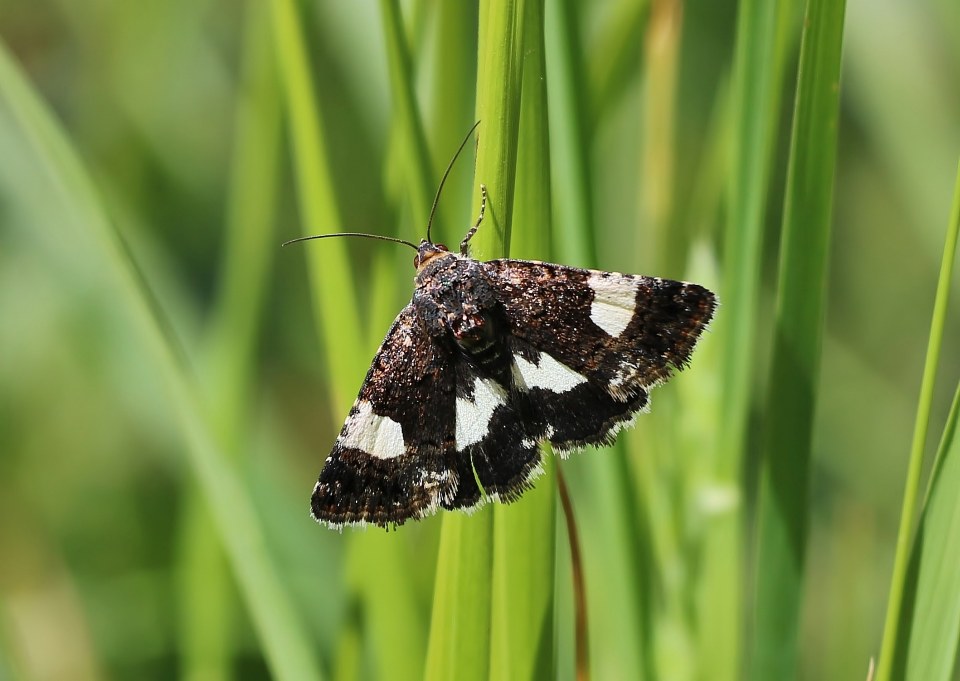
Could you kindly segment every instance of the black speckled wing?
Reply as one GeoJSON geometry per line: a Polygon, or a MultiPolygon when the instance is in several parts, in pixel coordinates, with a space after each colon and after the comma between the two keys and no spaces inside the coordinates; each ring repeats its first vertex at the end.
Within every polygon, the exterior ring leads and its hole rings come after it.
{"type": "Polygon", "coordinates": [[[331,526],[370,523],[385,526],[428,515],[455,496],[460,476],[465,475],[473,482],[471,471],[458,468],[454,442],[455,375],[452,356],[440,345],[433,342],[417,319],[412,305],[407,305],[397,317],[376,354],[356,400],[320,475],[312,496],[311,510],[314,518],[331,526]]]}
{"type": "Polygon", "coordinates": [[[333,527],[369,523],[387,527],[425,516],[440,508],[469,509],[488,499],[515,501],[542,470],[539,443],[549,441],[562,453],[587,445],[609,443],[647,404],[649,390],[686,365],[696,343],[717,307],[713,293],[695,284],[516,260],[479,262],[424,242],[418,272],[413,301],[399,314],[381,346],[314,489],[311,512],[316,519],[333,527]]]}
{"type": "Polygon", "coordinates": [[[610,443],[619,429],[629,424],[646,405],[649,390],[669,378],[673,370],[685,367],[700,335],[709,322],[717,305],[714,293],[696,284],[650,277],[581,269],[534,261],[496,260],[483,263],[501,304],[517,362],[515,373],[517,387],[528,395],[531,407],[546,430],[546,438],[561,452],[587,445],[610,443]]]}
{"type": "Polygon", "coordinates": [[[429,515],[439,508],[467,510],[491,498],[514,500],[541,469],[537,440],[526,435],[530,427],[538,427],[521,413],[522,404],[509,399],[508,392],[480,369],[454,344],[429,336],[412,303],[400,313],[383,341],[314,488],[311,504],[313,518],[332,527],[368,523],[386,527],[429,515]]]}

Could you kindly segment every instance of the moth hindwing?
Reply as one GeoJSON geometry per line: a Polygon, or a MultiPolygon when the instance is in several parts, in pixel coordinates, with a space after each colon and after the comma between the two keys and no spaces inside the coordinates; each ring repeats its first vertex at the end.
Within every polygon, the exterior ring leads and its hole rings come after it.
{"type": "Polygon", "coordinates": [[[548,441],[562,454],[587,445],[608,444],[647,404],[649,391],[688,363],[696,342],[717,307],[714,294],[700,285],[658,278],[588,270],[548,263],[507,259],[480,262],[467,256],[467,243],[479,220],[456,253],[425,238],[417,248],[415,290],[411,302],[400,312],[382,343],[315,486],[311,505],[314,518],[331,526],[371,523],[386,527],[428,515],[439,509],[471,509],[488,499],[515,501],[541,472],[539,442],[548,441]]]}

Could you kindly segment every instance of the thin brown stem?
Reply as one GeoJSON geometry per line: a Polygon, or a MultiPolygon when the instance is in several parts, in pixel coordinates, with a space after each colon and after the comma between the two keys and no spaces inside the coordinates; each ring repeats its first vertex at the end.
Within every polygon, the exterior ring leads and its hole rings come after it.
{"type": "Polygon", "coordinates": [[[586,601],[586,595],[578,531],[568,490],[562,470],[558,465],[557,469],[557,480],[559,488],[559,494],[566,524],[571,557],[575,615],[575,668],[577,681],[589,681],[590,677],[589,660],[589,648],[586,601]]]}

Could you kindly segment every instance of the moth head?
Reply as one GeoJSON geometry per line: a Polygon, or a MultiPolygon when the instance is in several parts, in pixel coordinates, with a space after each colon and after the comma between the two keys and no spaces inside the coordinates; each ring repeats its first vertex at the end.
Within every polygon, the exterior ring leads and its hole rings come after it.
{"type": "Polygon", "coordinates": [[[429,262],[437,257],[445,255],[450,255],[450,251],[445,245],[431,243],[424,238],[417,249],[417,254],[414,259],[413,263],[415,268],[419,271],[429,262]]]}

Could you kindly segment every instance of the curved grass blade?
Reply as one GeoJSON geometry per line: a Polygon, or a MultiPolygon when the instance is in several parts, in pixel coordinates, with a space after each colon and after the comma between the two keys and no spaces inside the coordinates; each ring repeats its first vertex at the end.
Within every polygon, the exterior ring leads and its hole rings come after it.
{"type": "MultiPolygon", "coordinates": [[[[272,0],[272,14],[275,46],[289,124],[301,214],[306,231],[339,229],[342,225],[319,107],[311,77],[301,20],[293,0],[272,0]]],[[[335,397],[332,404],[338,418],[342,415],[341,408],[352,401],[358,376],[362,376],[367,360],[358,350],[363,347],[358,301],[352,287],[346,239],[330,239],[320,248],[306,249],[313,293],[314,315],[323,342],[335,397]]]]}
{"type": "Polygon", "coordinates": [[[954,676],[960,638],[960,570],[955,569],[960,562],[960,432],[957,427],[960,420],[960,384],[958,386],[940,445],[927,500],[913,546],[912,564],[919,565],[913,608],[902,613],[910,616],[910,628],[903,627],[904,634],[909,633],[905,679],[909,681],[950,681],[954,676]]]}
{"type": "Polygon", "coordinates": [[[117,305],[124,305],[142,335],[144,359],[166,382],[168,400],[184,437],[186,460],[214,514],[217,530],[235,575],[272,673],[278,678],[293,680],[322,678],[314,651],[266,550],[262,526],[248,494],[219,443],[197,388],[188,372],[179,347],[114,224],[107,218],[93,183],[59,126],[16,68],[4,45],[0,45],[0,92],[50,175],[54,189],[61,192],[81,224],[102,253],[105,268],[116,279],[117,305]]]}
{"type": "MultiPolygon", "coordinates": [[[[936,372],[943,340],[950,288],[960,229],[960,165],[958,169],[951,213],[942,260],[921,387],[904,495],[902,511],[882,645],[876,676],[877,681],[888,681],[902,675],[895,665],[903,663],[903,659],[896,660],[897,651],[902,648],[911,635],[909,631],[901,630],[901,623],[912,624],[916,620],[903,612],[911,577],[908,573],[910,566],[910,539],[923,465],[923,458],[933,397],[936,372]]],[[[922,547],[929,539],[923,536],[916,546],[925,560],[931,551],[922,547]]],[[[944,517],[950,513],[948,501],[944,510],[938,505],[938,522],[949,522],[944,517]]],[[[921,562],[919,569],[927,571],[939,569],[940,564],[930,564],[925,567],[921,562]]],[[[916,639],[916,646],[921,647],[929,641],[927,635],[916,639]]],[[[944,468],[943,460],[939,455],[935,475],[944,468]]],[[[953,478],[953,463],[945,485],[951,486],[953,478]]],[[[934,487],[932,483],[929,502],[932,502],[934,487]]],[[[956,564],[947,563],[953,570],[956,564]]],[[[937,578],[926,577],[925,581],[937,578]]]]}

